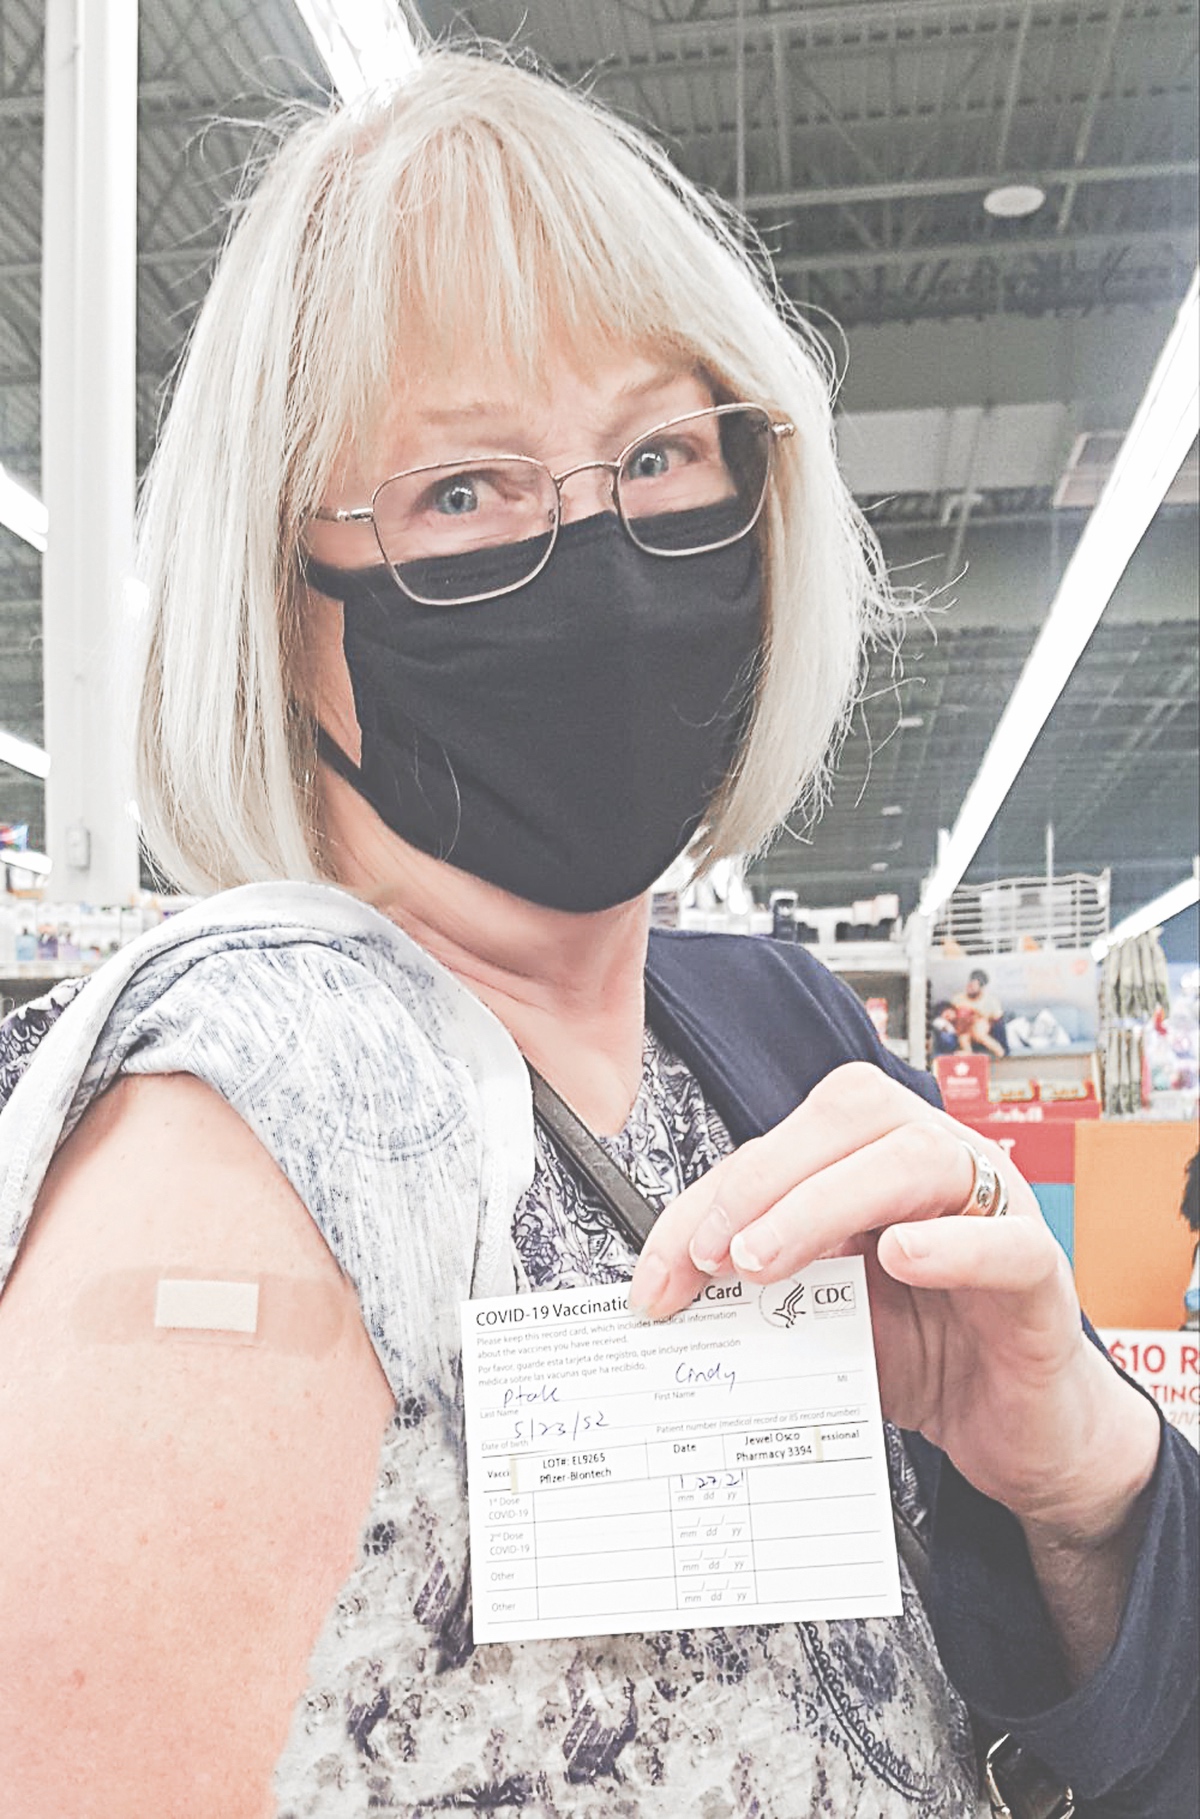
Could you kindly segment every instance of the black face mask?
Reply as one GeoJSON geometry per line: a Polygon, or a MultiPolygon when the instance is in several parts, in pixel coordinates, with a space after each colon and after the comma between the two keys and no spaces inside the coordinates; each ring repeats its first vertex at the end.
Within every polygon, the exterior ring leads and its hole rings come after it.
{"type": "MultiPolygon", "coordinates": [[[[400,592],[386,567],[342,572],[308,558],[305,575],[318,590],[345,603],[344,647],[363,744],[359,768],[321,730],[320,752],[364,797],[393,831],[419,849],[537,904],[580,913],[604,909],[642,894],[689,843],[731,768],[749,721],[761,631],[760,567],[753,535],[719,550],[667,560],[638,550],[609,512],[562,527],[547,568],[513,592],[469,605],[421,606],[400,592]]],[[[421,592],[468,594],[503,585],[506,567],[529,553],[508,547],[423,562],[421,592]]],[[[729,508],[719,505],[688,514],[691,541],[719,540],[729,508]]]]}

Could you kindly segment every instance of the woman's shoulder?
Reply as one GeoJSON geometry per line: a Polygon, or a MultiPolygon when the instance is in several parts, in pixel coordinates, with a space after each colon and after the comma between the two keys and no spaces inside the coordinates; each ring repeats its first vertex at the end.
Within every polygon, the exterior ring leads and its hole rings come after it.
{"type": "Polygon", "coordinates": [[[924,1098],[937,1103],[937,1088],[928,1075],[888,1051],[854,991],[801,945],[747,935],[657,930],[651,938],[647,969],[647,998],[652,1020],[717,1101],[738,1141],[785,1116],[821,1079],[841,1065],[857,1060],[872,1063],[924,1098]]]}
{"type": "MultiPolygon", "coordinates": [[[[281,1171],[360,1290],[380,1357],[405,1360],[414,1349],[414,1314],[425,1280],[403,1248],[431,1204],[439,1206],[443,1245],[467,1293],[482,1219],[491,1235],[499,1208],[528,1173],[528,1082],[509,1040],[476,1000],[377,913],[334,890],[288,887],[233,894],[197,906],[113,957],[72,1000],[43,1035],[0,1120],[0,1281],[19,1244],[51,1160],[105,1093],[130,1076],[189,1076],[231,1106],[281,1171]]],[[[416,1347],[423,1355],[447,1343],[440,1330],[416,1347]]]]}
{"type": "Polygon", "coordinates": [[[189,1074],[212,1088],[266,1137],[278,1162],[309,1150],[318,1132],[327,1155],[347,1144],[389,1161],[427,1151],[467,1122],[471,1089],[469,1044],[451,1040],[453,982],[375,911],[331,887],[286,884],[248,887],[200,902],[119,950],[79,988],[43,1002],[5,1033],[7,1101],[0,1127],[0,1228],[19,1231],[53,1150],[70,1135],[91,1104],[123,1075],[189,1074]]]}
{"type": "Polygon", "coordinates": [[[81,1082],[81,1096],[89,1100],[121,1074],[188,1073],[206,1082],[258,1124],[265,1119],[287,1142],[328,1126],[327,1138],[385,1150],[391,1159],[428,1149],[466,1118],[463,1071],[451,1037],[447,1004],[456,990],[398,930],[339,891],[286,892],[226,893],[145,956],[110,1005],[81,1082]]]}
{"type": "Polygon", "coordinates": [[[51,1034],[64,1061],[74,1051],[85,1088],[105,1083],[140,1055],[140,1071],[167,1071],[162,1051],[225,1046],[231,1061],[287,1045],[298,1058],[316,1049],[331,1056],[359,1051],[367,1071],[382,1041],[388,1043],[391,1066],[399,1054],[431,1060],[445,1041],[446,1002],[457,988],[404,934],[371,907],[330,886],[304,882],[239,887],[194,904],[119,951],[86,979],[68,981],[0,1023],[0,1104],[11,1095],[51,1034]],[[147,1065],[151,1050],[161,1056],[158,1069],[147,1065]]]}
{"type": "Polygon", "coordinates": [[[686,931],[654,931],[651,936],[647,970],[650,980],[664,990],[681,990],[701,1002],[735,1012],[758,1013],[771,1006],[777,1015],[816,1026],[835,1027],[854,1051],[873,1046],[874,1027],[853,990],[804,946],[760,936],[686,931]]]}

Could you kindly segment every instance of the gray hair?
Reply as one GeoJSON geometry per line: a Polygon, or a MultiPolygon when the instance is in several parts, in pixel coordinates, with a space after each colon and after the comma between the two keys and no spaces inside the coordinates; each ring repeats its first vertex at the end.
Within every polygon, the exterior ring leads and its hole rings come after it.
{"type": "Polygon", "coordinates": [[[829,759],[855,698],[865,641],[893,612],[875,547],[836,468],[832,428],[833,373],[826,345],[790,311],[748,247],[744,224],[682,177],[650,139],[593,101],[498,55],[437,49],[396,89],[307,120],[287,137],[238,213],[179,373],[175,396],[145,481],[140,512],[138,573],[148,588],[136,671],[136,794],[145,841],[158,866],[183,889],[201,892],[253,880],[326,874],[316,804],[314,730],[300,690],[302,592],[295,558],[305,516],[322,498],[350,429],[370,434],[409,348],[431,337],[493,349],[535,373],[539,348],[564,331],[584,347],[599,337],[691,359],[732,396],[769,404],[795,421],[797,435],[777,446],[776,478],[762,523],[768,627],[750,734],[694,848],[698,864],[760,848],[794,807],[820,801],[829,759]]]}

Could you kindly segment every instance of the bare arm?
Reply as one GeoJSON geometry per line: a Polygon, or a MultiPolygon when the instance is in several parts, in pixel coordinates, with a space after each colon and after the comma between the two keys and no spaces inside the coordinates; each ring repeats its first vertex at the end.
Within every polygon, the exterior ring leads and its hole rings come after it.
{"type": "Polygon", "coordinates": [[[24,1248],[0,1302],[0,1746],[8,1811],[41,1815],[85,1806],[96,1819],[141,1819],[153,1812],[179,1819],[264,1819],[274,1811],[270,1779],[322,1620],[352,1566],[393,1399],[359,1319],[356,1298],[292,1188],[235,1112],[198,1081],[179,1076],[123,1081],[92,1108],[53,1164],[24,1248]],[[134,1271],[298,1280],[327,1316],[320,1348],[203,1343],[125,1327],[118,1295],[106,1322],[105,1284],[134,1271]]]}

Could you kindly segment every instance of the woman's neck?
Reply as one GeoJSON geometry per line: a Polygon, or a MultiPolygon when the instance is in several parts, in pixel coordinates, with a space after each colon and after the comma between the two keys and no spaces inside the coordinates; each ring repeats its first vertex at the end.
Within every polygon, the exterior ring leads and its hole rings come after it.
{"type": "Polygon", "coordinates": [[[593,1130],[607,1134],[623,1128],[641,1080],[644,1015],[644,972],[649,920],[648,898],[586,915],[539,907],[420,851],[398,838],[344,780],[322,766],[320,779],[326,848],[338,881],[384,913],[496,1014],[525,1056],[593,1130]]]}

